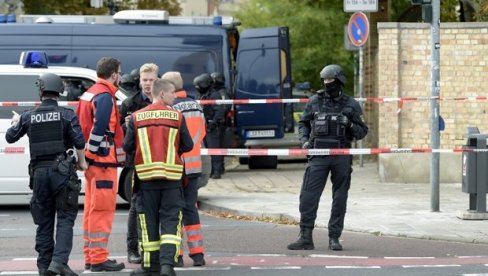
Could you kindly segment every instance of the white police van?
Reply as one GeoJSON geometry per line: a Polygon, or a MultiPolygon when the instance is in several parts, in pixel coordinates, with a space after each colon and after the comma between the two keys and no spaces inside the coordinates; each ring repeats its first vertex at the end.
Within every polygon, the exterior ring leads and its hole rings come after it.
{"type": "MultiPolygon", "coordinates": [[[[27,166],[30,160],[28,139],[26,135],[16,143],[12,144],[8,144],[4,138],[6,131],[10,126],[13,112],[21,113],[26,110],[33,108],[32,106],[22,106],[22,103],[29,102],[40,101],[38,89],[35,83],[41,74],[46,73],[53,73],[61,77],[65,84],[65,91],[59,100],[62,101],[77,101],[83,92],[96,82],[97,78],[96,71],[84,68],[57,66],[48,66],[47,61],[47,55],[43,52],[25,52],[22,54],[18,65],[0,65],[0,102],[9,102],[9,106],[0,106],[0,135],[3,137],[0,140],[0,148],[11,147],[25,148],[27,154],[17,153],[0,153],[0,204],[23,204],[29,201],[32,193],[28,186],[29,179],[27,166]]],[[[120,101],[128,97],[118,90],[117,97],[120,101]]]]}

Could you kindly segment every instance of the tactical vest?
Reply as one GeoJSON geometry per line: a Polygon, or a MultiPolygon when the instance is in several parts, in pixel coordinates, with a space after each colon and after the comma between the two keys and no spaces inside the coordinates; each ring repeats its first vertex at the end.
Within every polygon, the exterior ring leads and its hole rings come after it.
{"type": "Polygon", "coordinates": [[[351,145],[351,141],[347,137],[346,126],[339,124],[338,120],[340,116],[344,116],[342,113],[344,106],[335,105],[330,107],[325,101],[324,104],[319,106],[319,111],[314,114],[314,118],[312,124],[311,140],[314,148],[320,149],[325,148],[349,148],[351,145]]]}
{"type": "Polygon", "coordinates": [[[62,113],[57,107],[53,106],[43,107],[45,106],[40,106],[31,113],[29,133],[29,141],[31,160],[52,160],[59,154],[66,150],[64,143],[62,113]]]}

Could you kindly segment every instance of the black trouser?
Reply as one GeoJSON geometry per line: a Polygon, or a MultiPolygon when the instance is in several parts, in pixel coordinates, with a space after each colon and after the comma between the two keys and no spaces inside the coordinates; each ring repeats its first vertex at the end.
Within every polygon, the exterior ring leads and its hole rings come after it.
{"type": "MultiPolygon", "coordinates": [[[[221,148],[222,146],[222,128],[219,126],[212,126],[214,127],[209,127],[207,128],[207,132],[204,140],[206,148],[221,148]]],[[[212,167],[211,170],[211,175],[217,174],[221,174],[223,172],[224,164],[224,156],[220,155],[212,155],[211,158],[212,167]]]]}
{"type": "Polygon", "coordinates": [[[30,208],[34,223],[37,225],[35,249],[38,253],[37,265],[39,269],[47,269],[51,261],[67,265],[72,248],[73,234],[73,227],[78,211],[75,209],[67,209],[57,208],[57,195],[66,187],[68,180],[68,176],[61,175],[51,167],[41,167],[34,170],[33,181],[33,194],[30,204],[30,208]],[[54,231],[56,231],[56,236],[54,240],[54,231]],[[56,229],[55,228],[55,223],[57,219],[56,229]]]}
{"type": "Polygon", "coordinates": [[[137,193],[133,191],[132,196],[130,202],[130,207],[128,215],[128,220],[127,227],[128,225],[127,236],[127,251],[130,252],[138,252],[139,250],[139,232],[137,231],[140,231],[139,225],[137,219],[136,201],[137,197],[137,193]]]}
{"type": "Polygon", "coordinates": [[[315,224],[320,198],[325,187],[329,172],[331,173],[332,189],[332,205],[328,228],[330,238],[337,238],[341,236],[344,225],[344,220],[346,211],[348,192],[350,185],[352,169],[351,164],[352,160],[352,156],[348,155],[342,156],[334,156],[312,157],[305,172],[300,195],[300,203],[299,208],[301,215],[300,226],[307,228],[313,228],[315,224]]]}
{"type": "MultiPolygon", "coordinates": [[[[173,266],[177,259],[181,242],[181,233],[182,209],[184,205],[182,188],[148,190],[142,189],[138,191],[137,202],[141,227],[141,245],[143,256],[142,268],[151,271],[160,271],[160,265],[169,265],[173,266]]],[[[140,187],[144,187],[144,182],[142,182],[140,187]]],[[[164,187],[164,181],[160,184],[164,187]]]]}

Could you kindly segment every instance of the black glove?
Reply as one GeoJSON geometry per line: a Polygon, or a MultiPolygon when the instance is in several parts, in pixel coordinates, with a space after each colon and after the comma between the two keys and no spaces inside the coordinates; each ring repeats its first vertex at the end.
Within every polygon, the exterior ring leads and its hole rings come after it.
{"type": "Polygon", "coordinates": [[[338,120],[337,118],[339,124],[344,126],[349,127],[351,126],[351,122],[347,116],[346,115],[342,115],[338,117],[338,120]]]}

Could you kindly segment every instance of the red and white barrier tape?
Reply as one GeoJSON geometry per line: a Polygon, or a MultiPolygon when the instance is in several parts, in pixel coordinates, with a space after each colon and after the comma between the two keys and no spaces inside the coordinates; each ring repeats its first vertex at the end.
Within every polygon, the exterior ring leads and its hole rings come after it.
{"type": "MultiPolygon", "coordinates": [[[[226,149],[222,148],[201,148],[201,155],[214,155],[237,156],[296,156],[319,155],[367,155],[378,154],[401,153],[449,153],[472,152],[488,152],[488,149],[441,149],[419,148],[373,148],[351,149],[302,149],[298,148],[286,149],[234,149],[230,148],[226,149]]],[[[0,154],[29,154],[29,151],[24,147],[4,147],[0,149],[0,154]]]]}
{"type": "MultiPolygon", "coordinates": [[[[401,103],[409,101],[425,101],[437,99],[443,101],[488,101],[488,96],[456,97],[436,97],[388,97],[354,98],[360,102],[376,102],[380,103],[387,102],[399,102],[401,103]]],[[[304,103],[308,102],[308,98],[300,98],[298,99],[251,99],[217,100],[197,100],[198,103],[202,105],[225,105],[232,104],[236,105],[259,104],[270,104],[293,103],[304,103]]],[[[0,101],[0,107],[34,106],[40,105],[41,101],[28,101],[24,102],[0,101]]],[[[57,105],[64,106],[77,106],[79,102],[73,101],[59,101],[57,105]]]]}
{"type": "Polygon", "coordinates": [[[367,155],[378,154],[401,153],[449,153],[472,152],[488,152],[488,149],[441,149],[419,148],[372,148],[350,149],[302,149],[298,148],[286,149],[231,149],[209,148],[201,148],[201,155],[214,155],[237,156],[296,156],[319,155],[367,155]]]}

